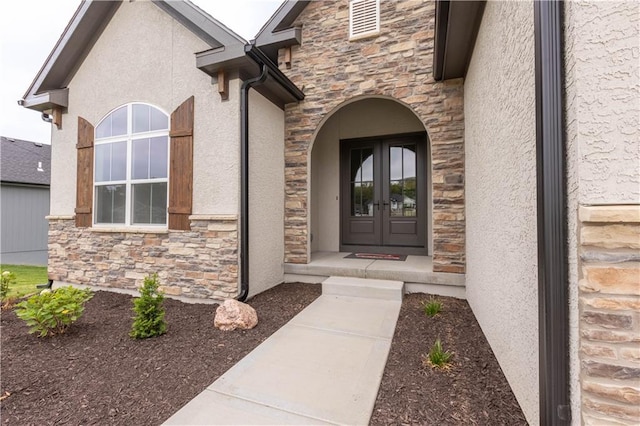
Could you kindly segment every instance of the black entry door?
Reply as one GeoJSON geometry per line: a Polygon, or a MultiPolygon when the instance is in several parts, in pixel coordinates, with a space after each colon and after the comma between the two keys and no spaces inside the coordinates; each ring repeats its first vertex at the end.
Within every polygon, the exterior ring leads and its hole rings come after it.
{"type": "Polygon", "coordinates": [[[414,134],[380,138],[372,138],[341,141],[341,250],[350,251],[425,253],[427,208],[426,191],[426,136],[414,134]]]}

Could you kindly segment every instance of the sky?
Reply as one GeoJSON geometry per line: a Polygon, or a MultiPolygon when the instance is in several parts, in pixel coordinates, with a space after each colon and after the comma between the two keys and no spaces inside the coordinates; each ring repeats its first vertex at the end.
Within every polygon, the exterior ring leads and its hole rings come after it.
{"type": "MultiPolygon", "coordinates": [[[[80,0],[2,0],[0,4],[0,135],[12,138],[50,144],[51,124],[42,121],[40,113],[18,106],[17,100],[22,99],[26,91],[40,69],[80,3],[80,0]]],[[[252,39],[262,26],[281,4],[282,0],[191,0],[197,5],[247,40],[252,39]]]]}

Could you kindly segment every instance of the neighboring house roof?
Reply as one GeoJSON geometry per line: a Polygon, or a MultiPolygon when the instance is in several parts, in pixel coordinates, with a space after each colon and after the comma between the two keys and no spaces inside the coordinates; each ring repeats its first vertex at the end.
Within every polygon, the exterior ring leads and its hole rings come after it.
{"type": "Polygon", "coordinates": [[[2,136],[0,139],[0,181],[5,182],[18,183],[50,186],[51,164],[51,147],[50,145],[15,139],[2,136]]]}
{"type": "MultiPolygon", "coordinates": [[[[50,110],[57,107],[68,108],[68,85],[71,80],[121,4],[122,0],[109,1],[93,0],[83,0],[44,64],[22,99],[18,102],[24,107],[40,111],[50,110]]],[[[258,66],[245,54],[245,47],[248,43],[244,39],[189,1],[152,0],[154,4],[167,13],[208,44],[211,48],[196,54],[195,65],[204,72],[212,76],[217,76],[218,71],[222,68],[228,71],[239,70],[241,77],[254,76],[259,72],[258,66]]],[[[281,105],[297,100],[280,92],[267,82],[263,88],[255,88],[259,91],[271,92],[275,91],[283,99],[277,99],[281,105]]]]}

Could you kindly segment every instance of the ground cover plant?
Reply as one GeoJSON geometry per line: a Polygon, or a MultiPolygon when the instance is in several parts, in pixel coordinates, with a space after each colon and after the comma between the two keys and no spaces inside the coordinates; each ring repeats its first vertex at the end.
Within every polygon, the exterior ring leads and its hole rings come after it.
{"type": "MultiPolygon", "coordinates": [[[[5,424],[72,424],[157,425],[163,422],[316,298],[321,292],[319,285],[294,283],[280,285],[249,300],[258,313],[260,323],[252,330],[221,331],[212,326],[216,305],[187,304],[168,298],[164,300],[168,332],[153,339],[133,339],[129,338],[132,300],[130,296],[100,291],[86,304],[85,314],[64,334],[51,339],[40,339],[27,333],[27,326],[10,312],[4,312],[1,318],[0,367],[2,371],[0,416],[5,424]]],[[[447,307],[435,322],[427,318],[420,307],[425,295],[407,295],[404,301],[372,419],[371,424],[525,424],[522,414],[466,302],[442,297],[447,307]],[[420,357],[439,335],[446,348],[456,353],[451,369],[437,371],[423,366],[420,357]]]]}
{"type": "Polygon", "coordinates": [[[11,287],[8,296],[17,298],[38,292],[37,285],[47,283],[48,279],[47,274],[47,267],[22,265],[2,264],[0,268],[3,272],[7,270],[16,275],[16,282],[11,287]]]}

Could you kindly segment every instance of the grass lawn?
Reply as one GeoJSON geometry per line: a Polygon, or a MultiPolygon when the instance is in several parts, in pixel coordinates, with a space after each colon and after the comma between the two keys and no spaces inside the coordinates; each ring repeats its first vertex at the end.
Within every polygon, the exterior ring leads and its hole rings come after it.
{"type": "Polygon", "coordinates": [[[11,286],[10,289],[9,296],[14,296],[19,297],[28,294],[36,292],[36,285],[47,283],[47,267],[19,265],[8,265],[2,264],[0,267],[2,271],[8,270],[16,275],[16,284],[11,286]]]}

